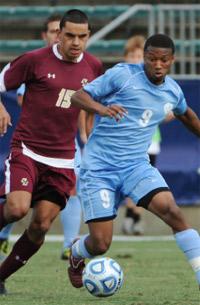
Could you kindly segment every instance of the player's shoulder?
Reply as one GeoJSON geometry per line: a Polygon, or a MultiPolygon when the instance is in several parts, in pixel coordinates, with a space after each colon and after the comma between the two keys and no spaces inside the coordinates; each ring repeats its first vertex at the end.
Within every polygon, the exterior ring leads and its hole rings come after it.
{"type": "Polygon", "coordinates": [[[24,54],[24,56],[25,56],[33,60],[34,60],[34,58],[38,59],[38,58],[42,57],[41,58],[48,56],[50,54],[52,54],[52,47],[44,47],[42,48],[41,48],[29,51],[24,54]]]}
{"type": "Polygon", "coordinates": [[[46,48],[42,48],[29,51],[22,54],[14,59],[10,64],[11,66],[16,64],[17,65],[25,65],[31,67],[37,66],[38,64],[38,62],[43,62],[44,58],[46,59],[48,56],[49,53],[50,55],[51,49],[48,47],[44,47],[46,48]]]}
{"type": "Polygon", "coordinates": [[[102,67],[102,63],[100,59],[93,55],[87,52],[84,52],[84,55],[83,59],[91,66],[95,68],[100,68],[102,67]]]}
{"type": "Polygon", "coordinates": [[[135,77],[139,73],[143,72],[143,70],[142,65],[138,64],[131,64],[124,62],[122,62],[117,64],[112,68],[110,69],[112,74],[119,75],[121,79],[125,79],[125,80],[129,79],[129,81],[135,77]]]}
{"type": "Polygon", "coordinates": [[[143,72],[143,65],[141,64],[132,64],[124,62],[122,62],[117,64],[113,67],[117,70],[120,70],[125,72],[126,73],[132,74],[132,75],[137,73],[139,72],[143,72]]]}
{"type": "Polygon", "coordinates": [[[172,78],[171,76],[167,75],[165,79],[166,84],[170,90],[172,90],[174,93],[180,95],[178,94],[182,93],[182,90],[180,86],[177,82],[177,81],[172,78]]]}

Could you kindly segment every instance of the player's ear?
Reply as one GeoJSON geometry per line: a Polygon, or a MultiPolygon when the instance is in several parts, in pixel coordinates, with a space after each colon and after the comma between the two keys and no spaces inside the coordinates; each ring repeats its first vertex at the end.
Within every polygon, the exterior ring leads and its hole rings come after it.
{"type": "Polygon", "coordinates": [[[172,64],[174,64],[175,60],[175,55],[173,53],[172,58],[172,64]]]}
{"type": "Polygon", "coordinates": [[[60,42],[61,38],[61,32],[63,31],[59,30],[58,29],[57,36],[57,37],[60,42]]]}
{"type": "Polygon", "coordinates": [[[46,32],[43,31],[41,34],[41,36],[42,40],[46,41],[46,32]]]}

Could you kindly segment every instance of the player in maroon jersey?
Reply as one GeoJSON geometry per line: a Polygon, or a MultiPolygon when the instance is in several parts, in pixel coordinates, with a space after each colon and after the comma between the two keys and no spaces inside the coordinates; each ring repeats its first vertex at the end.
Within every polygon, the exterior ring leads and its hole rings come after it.
{"type": "MultiPolygon", "coordinates": [[[[0,294],[6,294],[5,280],[26,263],[28,259],[38,251],[44,241],[45,235],[53,221],[65,204],[75,183],[74,166],[74,160],[75,146],[74,142],[77,131],[77,121],[79,113],[79,109],[71,106],[70,98],[74,92],[101,74],[102,70],[101,64],[95,57],[84,51],[88,40],[90,31],[87,16],[79,10],[70,10],[64,14],[60,24],[59,43],[54,45],[29,52],[19,57],[5,67],[0,76],[0,92],[18,88],[24,82],[26,86],[26,92],[24,96],[22,111],[19,122],[13,135],[10,155],[6,161],[5,176],[5,182],[0,189],[0,196],[6,195],[6,203],[0,206],[0,229],[9,223],[19,220],[27,214],[31,205],[33,209],[33,214],[28,228],[13,247],[12,251],[0,267],[0,294]]],[[[0,136],[4,135],[11,124],[11,119],[4,105],[0,102],[0,136]]],[[[109,116],[113,110],[108,109],[109,116]]]]}
{"type": "MultiPolygon", "coordinates": [[[[45,43],[45,45],[50,46],[58,42],[58,34],[60,26],[61,15],[56,14],[52,14],[45,20],[43,26],[42,30],[41,35],[42,38],[45,43]]],[[[1,231],[0,229],[0,265],[2,262],[7,256],[9,252],[9,238],[12,230],[14,226],[14,223],[9,223],[9,224],[5,226],[1,231]]],[[[69,228],[68,224],[71,223],[67,221],[67,220],[69,216],[71,220],[76,212],[76,209],[71,209],[70,214],[70,216],[67,215],[70,213],[65,213],[65,217],[62,217],[63,212],[64,214],[65,209],[63,209],[61,213],[61,216],[64,229],[68,232],[74,231],[67,229],[69,228]]],[[[17,101],[20,106],[22,106],[24,91],[25,93],[25,86],[23,83],[17,91],[17,101]]],[[[69,209],[72,200],[67,203],[69,209]]],[[[75,223],[74,227],[78,229],[78,222],[77,224],[75,223]]],[[[8,144],[6,148],[7,152],[9,149],[8,144]]],[[[2,160],[0,160],[3,165],[4,163],[3,158],[2,160]]],[[[81,209],[80,205],[75,205],[77,206],[81,209]]],[[[82,111],[79,113],[82,114],[82,111]]],[[[78,234],[74,235],[77,236],[78,234]]]]}

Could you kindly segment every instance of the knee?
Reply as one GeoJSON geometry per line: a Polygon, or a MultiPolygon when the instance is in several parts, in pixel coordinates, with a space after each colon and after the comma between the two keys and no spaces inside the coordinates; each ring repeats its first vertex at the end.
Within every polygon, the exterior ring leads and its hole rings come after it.
{"type": "Polygon", "coordinates": [[[28,204],[22,204],[24,203],[13,200],[11,202],[11,200],[7,202],[5,206],[5,212],[7,216],[7,218],[11,220],[12,221],[16,221],[22,219],[28,212],[29,208],[30,207],[26,205],[28,204]]]}
{"type": "Polygon", "coordinates": [[[164,210],[162,210],[161,218],[163,217],[172,221],[173,222],[175,221],[184,222],[184,217],[182,213],[180,208],[175,204],[170,204],[169,206],[168,204],[164,210]]]}
{"type": "Polygon", "coordinates": [[[34,235],[41,236],[45,236],[45,235],[48,231],[50,227],[50,222],[48,221],[44,221],[40,220],[38,221],[33,221],[30,226],[30,230],[29,231],[33,232],[34,235]]]}
{"type": "Polygon", "coordinates": [[[150,211],[159,216],[162,218],[162,217],[166,217],[177,218],[181,217],[181,211],[179,207],[177,205],[172,197],[166,196],[167,197],[162,197],[161,200],[155,200],[150,204],[149,209],[150,211]]]}
{"type": "Polygon", "coordinates": [[[168,207],[168,211],[167,211],[170,217],[173,218],[178,219],[182,219],[183,216],[181,211],[179,207],[177,205],[173,205],[168,207]]]}
{"type": "Polygon", "coordinates": [[[93,240],[93,254],[96,255],[101,255],[105,253],[109,249],[111,242],[111,240],[107,238],[101,238],[93,240]]]}

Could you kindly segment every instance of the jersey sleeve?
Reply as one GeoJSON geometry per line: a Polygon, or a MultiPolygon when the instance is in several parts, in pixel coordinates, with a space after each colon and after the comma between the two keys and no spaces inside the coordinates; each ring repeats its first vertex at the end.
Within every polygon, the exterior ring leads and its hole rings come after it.
{"type": "Polygon", "coordinates": [[[1,75],[0,80],[3,85],[4,91],[6,91],[19,88],[22,83],[25,83],[32,79],[34,74],[33,71],[34,60],[33,59],[29,54],[28,52],[17,58],[8,65],[6,69],[2,71],[1,75]]]}
{"type": "Polygon", "coordinates": [[[174,114],[177,115],[181,115],[185,113],[187,109],[188,106],[183,93],[180,87],[179,99],[178,103],[174,109],[173,110],[174,114]]]}
{"type": "Polygon", "coordinates": [[[97,78],[96,79],[85,86],[84,85],[84,90],[95,100],[100,102],[105,97],[115,93],[116,91],[120,90],[127,79],[127,76],[125,72],[120,65],[117,65],[113,68],[109,69],[101,76],[97,78]]]}

